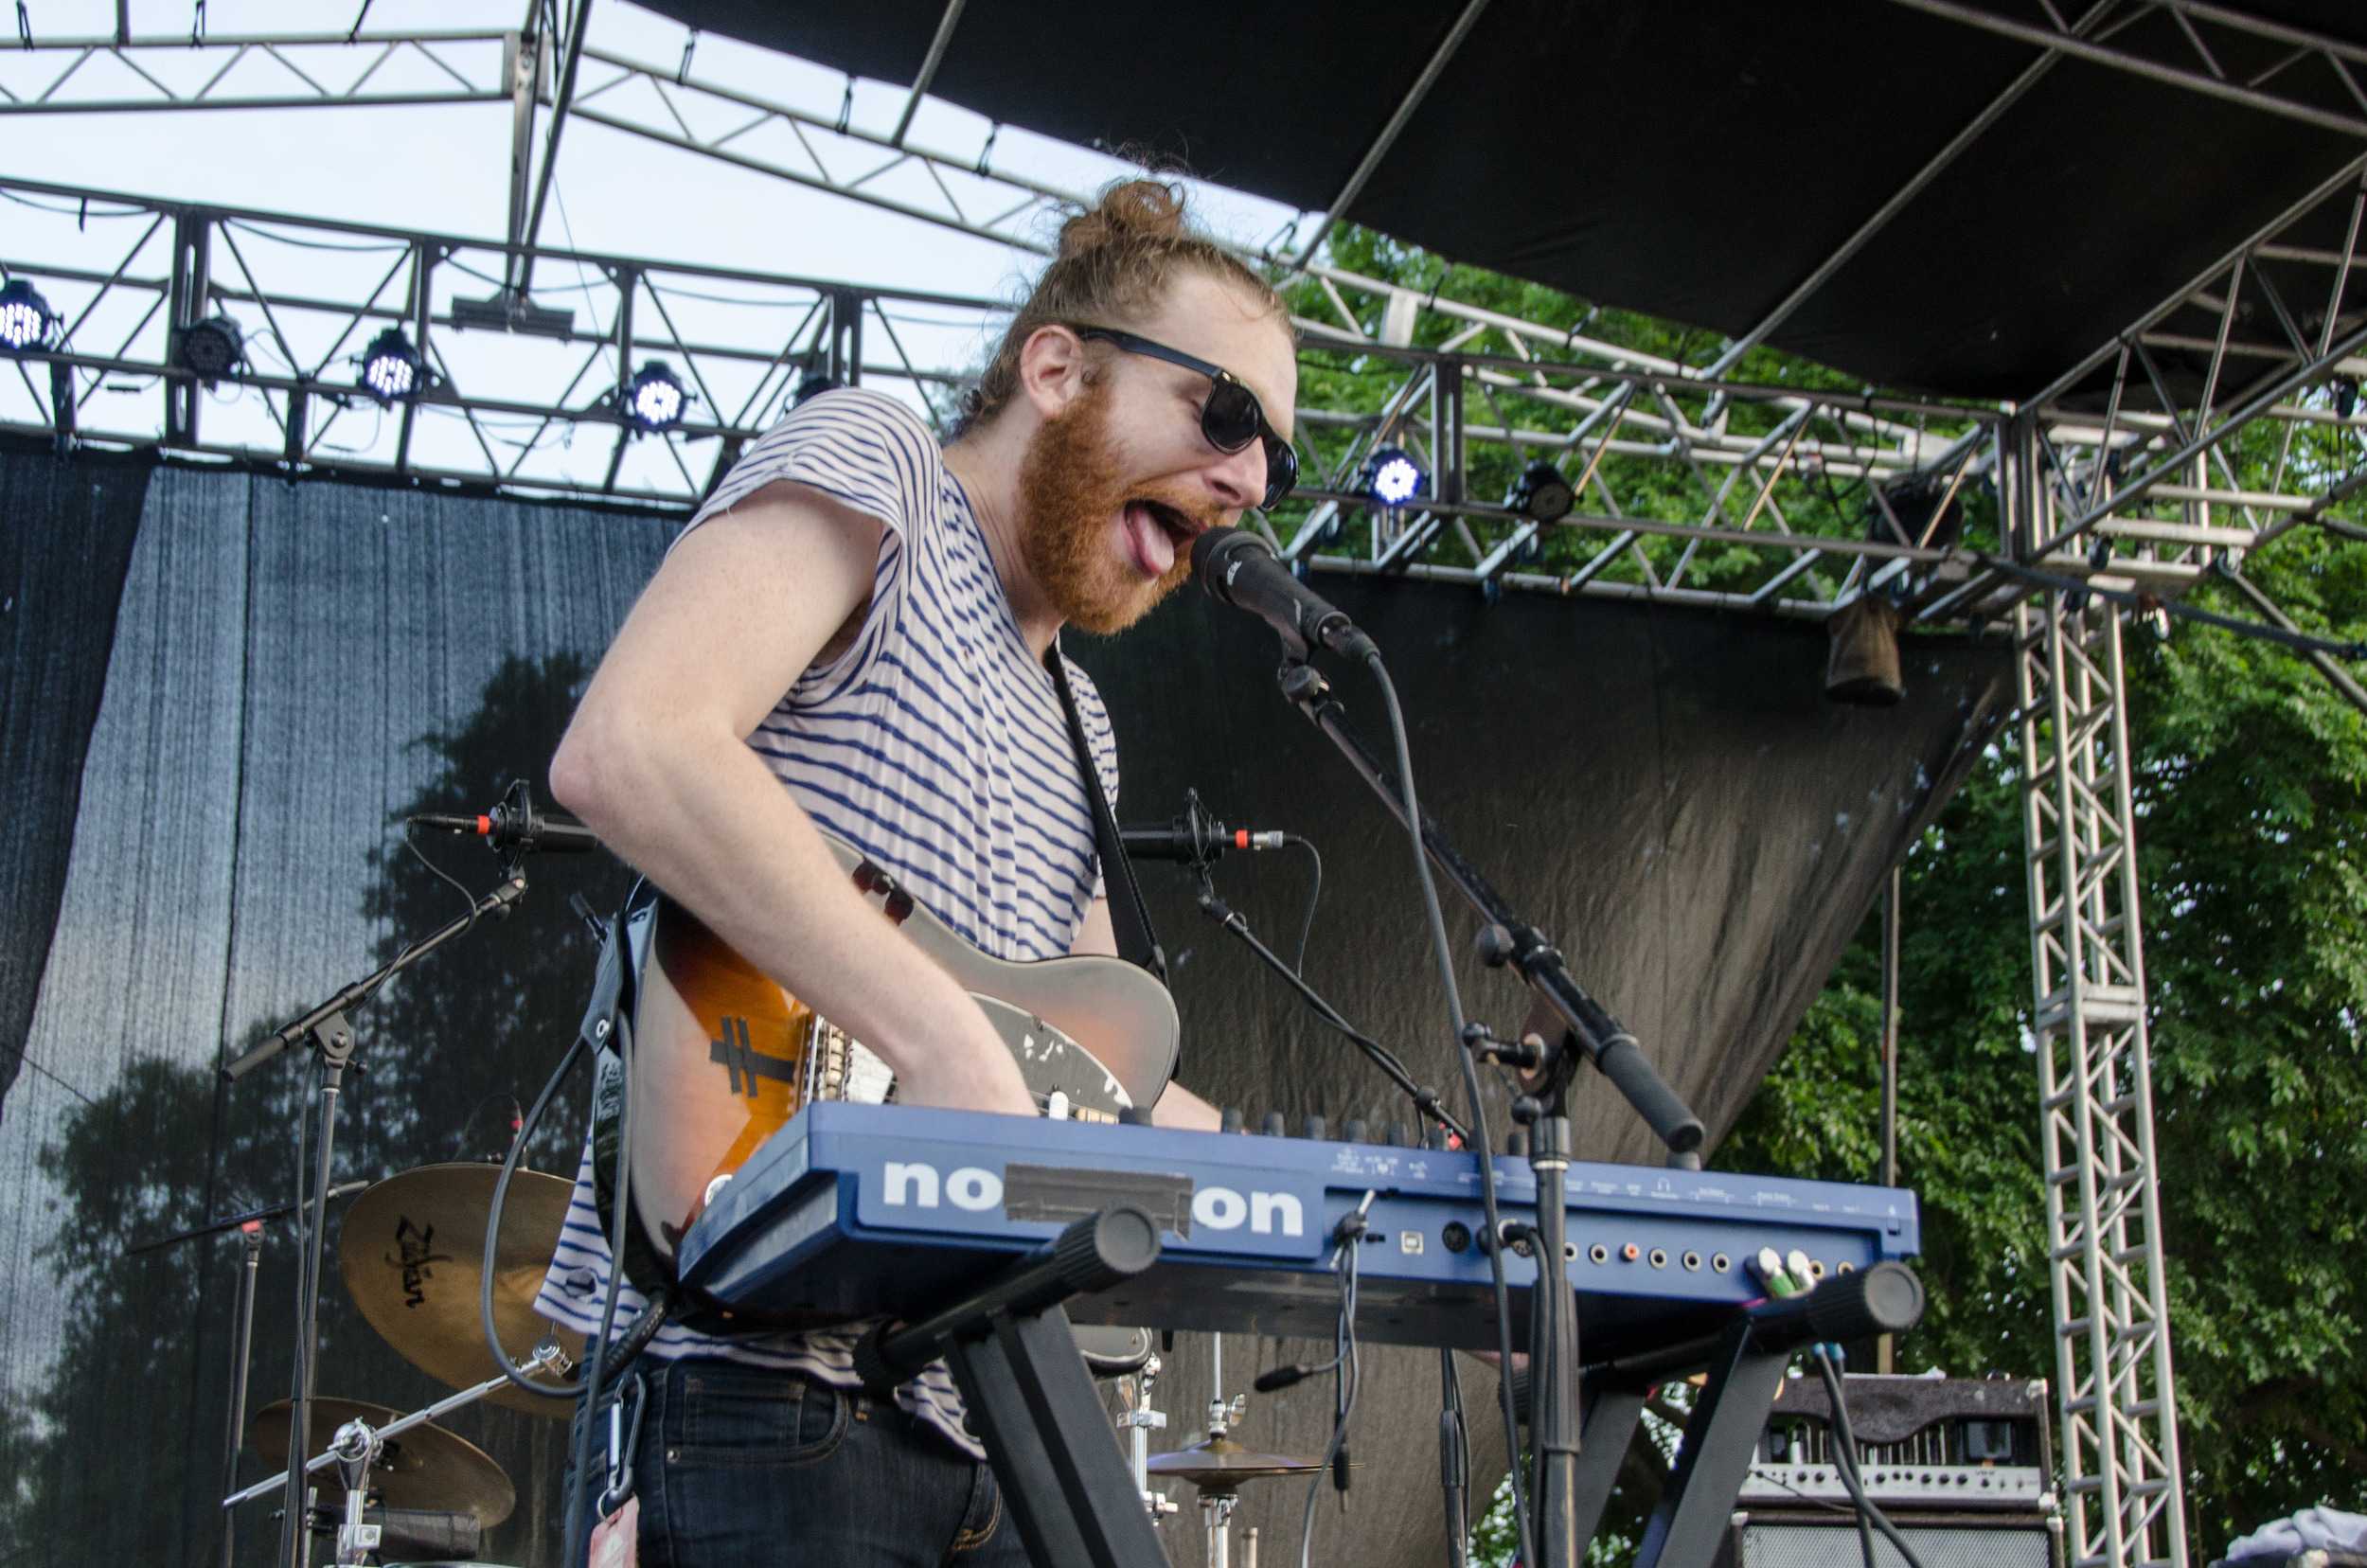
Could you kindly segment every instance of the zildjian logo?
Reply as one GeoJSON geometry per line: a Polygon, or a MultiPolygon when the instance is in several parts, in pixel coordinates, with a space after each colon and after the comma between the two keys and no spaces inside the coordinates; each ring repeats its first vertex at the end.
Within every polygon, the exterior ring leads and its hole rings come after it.
{"type": "Polygon", "coordinates": [[[424,1283],[433,1276],[433,1265],[453,1260],[451,1256],[433,1252],[433,1225],[423,1229],[417,1228],[406,1215],[399,1219],[395,1236],[397,1252],[386,1258],[387,1263],[401,1270],[405,1307],[417,1308],[425,1304],[424,1283]]]}

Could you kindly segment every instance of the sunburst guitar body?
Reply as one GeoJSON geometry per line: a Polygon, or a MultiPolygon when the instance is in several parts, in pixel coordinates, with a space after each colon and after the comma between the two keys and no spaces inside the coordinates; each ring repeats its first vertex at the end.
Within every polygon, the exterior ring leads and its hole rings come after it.
{"type": "MultiPolygon", "coordinates": [[[[633,1017],[632,1196],[646,1234],[670,1263],[675,1243],[724,1181],[803,1106],[813,1099],[894,1100],[894,1076],[881,1060],[760,972],[682,907],[660,900],[633,1017]]],[[[1174,1070],[1180,1031],[1175,1006],[1166,988],[1138,967],[1111,956],[1077,955],[1017,963],[984,953],[949,929],[852,846],[829,839],[840,864],[869,901],[970,992],[1006,1042],[1038,1103],[1051,1115],[1112,1121],[1129,1106],[1151,1104],[1174,1070]]]]}

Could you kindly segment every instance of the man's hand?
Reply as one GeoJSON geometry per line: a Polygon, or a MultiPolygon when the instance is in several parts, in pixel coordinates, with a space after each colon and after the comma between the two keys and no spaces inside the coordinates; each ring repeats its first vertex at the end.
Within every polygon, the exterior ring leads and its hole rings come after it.
{"type": "Polygon", "coordinates": [[[900,1104],[1035,1115],[1041,1112],[1014,1059],[980,1010],[973,1006],[967,1010],[986,1036],[985,1045],[967,1042],[959,1048],[928,1050],[917,1054],[897,1074],[896,1102],[900,1104]]]}

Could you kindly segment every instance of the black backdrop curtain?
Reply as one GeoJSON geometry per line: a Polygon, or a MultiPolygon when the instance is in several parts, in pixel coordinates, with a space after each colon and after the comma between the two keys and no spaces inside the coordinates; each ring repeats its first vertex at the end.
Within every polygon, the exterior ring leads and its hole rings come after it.
{"type": "MultiPolygon", "coordinates": [[[[540,775],[582,679],[664,547],[666,525],[618,513],[167,467],[148,486],[79,782],[52,760],[36,775],[65,866],[53,935],[29,929],[39,1002],[10,1044],[31,1063],[0,1103],[0,1563],[212,1560],[238,1242],[224,1237],[130,1258],[130,1243],[286,1192],[307,1075],[292,1056],[224,1087],[216,1064],[459,908],[459,895],[416,864],[390,825],[408,811],[482,806],[512,773],[540,775]]],[[[1870,902],[1882,873],[1979,753],[2002,704],[2003,655],[1945,643],[1910,649],[1908,704],[1881,714],[1829,708],[1816,696],[1824,643],[1816,628],[1656,608],[1512,598],[1492,607],[1443,587],[1326,582],[1383,645],[1404,690],[1426,806],[1514,902],[1560,939],[1581,979],[1631,1025],[1717,1132],[1730,1125],[1870,902]]],[[[1271,635],[1188,593],[1124,639],[1068,643],[1100,681],[1121,735],[1127,822],[1166,819],[1192,785],[1230,822],[1304,831],[1326,850],[1327,880],[1308,978],[1443,1088],[1454,1080],[1402,836],[1273,688],[1271,635]]],[[[540,862],[525,907],[440,952],[356,1018],[368,1072],[349,1084],[337,1144],[339,1174],[365,1178],[496,1153],[574,1029],[592,960],[566,897],[614,898],[623,874],[605,862],[540,862]]],[[[1180,874],[1148,868],[1186,1025],[1185,1081],[1248,1112],[1392,1116],[1384,1088],[1195,911],[1180,874]]],[[[1434,1371],[1416,1354],[1368,1355],[1350,1513],[1319,1510],[1317,1560],[1413,1564],[1437,1556],[1434,1371]]],[[[479,1555],[519,1565],[552,1561],[562,1424],[480,1407],[447,1421],[508,1469],[520,1504],[479,1555]]],[[[332,1262],[325,1295],[321,1392],[411,1409],[446,1392],[386,1345],[351,1308],[332,1262]]],[[[68,518],[101,463],[16,454],[0,460],[11,535],[68,518]]],[[[1272,942],[1290,945],[1306,882],[1295,856],[1228,858],[1218,885],[1272,942]]],[[[294,1242],[275,1226],[263,1250],[253,1402],[284,1396],[294,1242]]],[[[1330,1401],[1316,1390],[1257,1401],[1243,1435],[1252,1447],[1318,1452],[1330,1401]]],[[[1190,1441],[1208,1395],[1205,1345],[1187,1335],[1162,1387],[1173,1447],[1190,1441]]],[[[1648,1158],[1642,1129],[1594,1083],[1579,1111],[1583,1155],[1648,1158]]],[[[14,549],[34,595],[106,597],[78,554],[14,549]]],[[[16,635],[0,685],[13,717],[35,686],[26,650],[64,659],[76,626],[16,635]]],[[[1472,1013],[1508,1029],[1523,1008],[1505,982],[1464,962],[1472,1013]]],[[[570,1172],[580,1113],[569,1104],[531,1147],[539,1168],[570,1172]]],[[[1289,1487],[1248,1501],[1273,1551],[1291,1543],[1298,1494],[1289,1487]]],[[[1229,1342],[1230,1387],[1301,1347],[1229,1342]]],[[[446,844],[429,851],[476,887],[494,874],[480,851],[446,844]]],[[[255,1561],[273,1532],[260,1505],[242,1512],[240,1560],[255,1561]]],[[[1341,691],[1377,747],[1380,708],[1357,675],[1341,691]]],[[[1190,1512],[1166,1528],[1175,1561],[1201,1555],[1190,1512]]],[[[1466,953],[1471,920],[1449,911],[1466,953]]]]}
{"type": "Polygon", "coordinates": [[[143,457],[95,458],[73,467],[46,461],[0,462],[0,799],[9,803],[10,828],[0,846],[0,1098],[23,1068],[20,1048],[29,1023],[63,887],[87,742],[97,713],[116,625],[117,605],[153,462],[143,457]]]}

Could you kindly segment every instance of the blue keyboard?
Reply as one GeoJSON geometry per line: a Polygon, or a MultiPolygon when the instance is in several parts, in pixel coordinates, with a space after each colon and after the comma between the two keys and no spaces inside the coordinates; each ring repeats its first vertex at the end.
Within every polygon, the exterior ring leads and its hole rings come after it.
{"type": "MultiPolygon", "coordinates": [[[[681,1283],[750,1322],[812,1322],[927,1310],[1043,1243],[1078,1217],[1122,1203],[1147,1210],[1164,1227],[1162,1259],[1145,1274],[1067,1306],[1074,1322],[1327,1338],[1337,1318],[1334,1226],[1371,1197],[1359,1253],[1359,1335],[1379,1342],[1480,1348],[1496,1343],[1477,1155],[1389,1146],[1031,1119],[952,1111],[824,1102],[797,1114],[721,1189],[677,1249],[681,1283]]],[[[1916,1201],[1902,1189],[1574,1161],[1568,1172],[1568,1274],[1577,1288],[1588,1359],[1706,1333],[1763,1292],[1748,1266],[1761,1247],[1805,1252],[1823,1273],[1841,1274],[1917,1252],[1916,1201]]],[[[1535,1181],[1524,1160],[1496,1157],[1500,1220],[1517,1223],[1535,1214],[1535,1181]]],[[[1517,1335],[1524,1335],[1535,1257],[1506,1251],[1517,1335]]]]}

